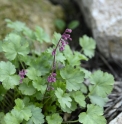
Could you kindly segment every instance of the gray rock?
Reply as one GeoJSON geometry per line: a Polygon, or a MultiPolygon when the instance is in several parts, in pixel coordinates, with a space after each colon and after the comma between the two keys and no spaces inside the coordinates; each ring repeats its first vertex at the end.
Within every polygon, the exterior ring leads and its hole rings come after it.
{"type": "Polygon", "coordinates": [[[119,60],[122,62],[122,25],[122,1],[120,0],[76,0],[76,1],[80,7],[85,17],[85,19],[88,25],[91,29],[93,33],[94,38],[96,41],[99,49],[106,57],[110,59],[111,57],[115,59],[119,60]]]}
{"type": "Polygon", "coordinates": [[[7,18],[12,20],[13,21],[21,21],[25,23],[32,29],[37,25],[43,27],[47,33],[51,36],[54,32],[55,30],[55,26],[54,22],[56,18],[62,19],[64,18],[64,14],[63,10],[61,6],[51,4],[49,0],[15,0],[0,0],[0,39],[1,39],[8,33],[8,29],[6,27],[5,19],[7,18]]]}
{"type": "Polygon", "coordinates": [[[112,120],[109,124],[122,124],[122,113],[120,113],[116,118],[112,120]]]}
{"type": "MultiPolygon", "coordinates": [[[[63,9],[62,7],[58,5],[54,5],[48,0],[13,0],[0,0],[0,40],[4,38],[6,34],[7,34],[11,31],[6,27],[6,24],[5,19],[10,19],[13,21],[21,21],[25,23],[29,28],[34,29],[37,25],[42,27],[49,35],[51,37],[56,29],[56,28],[54,23],[55,19],[62,19],[64,18],[64,14],[63,9]]],[[[42,51],[46,49],[47,48],[49,44],[45,43],[42,45],[36,44],[36,49],[40,50],[41,49],[42,51]]],[[[0,52],[0,60],[5,60],[4,54],[0,52]]]]}

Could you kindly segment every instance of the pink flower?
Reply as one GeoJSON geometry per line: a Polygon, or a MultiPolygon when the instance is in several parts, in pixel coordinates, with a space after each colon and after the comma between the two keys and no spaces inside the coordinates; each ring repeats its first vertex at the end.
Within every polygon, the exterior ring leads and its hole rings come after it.
{"type": "Polygon", "coordinates": [[[51,73],[50,77],[49,75],[47,79],[47,80],[49,83],[56,82],[56,78],[54,77],[56,77],[56,73],[51,73]]]}
{"type": "Polygon", "coordinates": [[[25,75],[26,75],[27,71],[26,73],[26,70],[22,69],[23,70],[19,71],[20,81],[21,84],[23,80],[25,75]]]}

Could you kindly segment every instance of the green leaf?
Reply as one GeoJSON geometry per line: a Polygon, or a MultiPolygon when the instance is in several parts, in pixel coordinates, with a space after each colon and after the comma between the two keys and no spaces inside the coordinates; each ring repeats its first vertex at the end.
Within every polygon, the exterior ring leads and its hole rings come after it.
{"type": "Polygon", "coordinates": [[[1,69],[0,74],[0,81],[1,81],[4,88],[8,90],[9,89],[11,88],[12,90],[14,87],[14,86],[19,84],[19,81],[20,79],[18,75],[12,75],[16,72],[15,67],[11,62],[5,62],[1,61],[0,64],[0,71],[1,69]]]}
{"type": "Polygon", "coordinates": [[[14,107],[18,110],[20,110],[24,108],[25,107],[24,102],[20,99],[19,98],[15,100],[16,106],[14,107]]]}
{"type": "Polygon", "coordinates": [[[64,92],[61,88],[57,88],[57,90],[55,92],[56,97],[58,98],[58,102],[59,102],[61,107],[65,109],[67,107],[69,107],[70,109],[71,105],[71,101],[73,100],[69,97],[69,94],[65,93],[64,92]]]}
{"type": "Polygon", "coordinates": [[[71,93],[71,94],[76,102],[80,105],[80,106],[85,107],[86,103],[85,102],[85,98],[81,91],[75,91],[71,93]]]}
{"type": "Polygon", "coordinates": [[[7,62],[1,61],[0,64],[0,71],[1,69],[0,74],[0,81],[1,81],[5,80],[8,76],[13,75],[16,71],[15,67],[11,62],[7,62]]]}
{"type": "Polygon", "coordinates": [[[7,91],[3,88],[3,85],[0,85],[0,101],[2,101],[4,97],[4,95],[5,95],[7,91]]]}
{"type": "Polygon", "coordinates": [[[14,60],[18,55],[18,57],[21,56],[25,56],[29,53],[29,49],[28,46],[29,46],[27,42],[26,41],[23,45],[21,42],[21,40],[20,36],[19,36],[16,34],[11,34],[11,35],[6,38],[8,39],[4,39],[9,41],[4,42],[2,46],[3,50],[5,53],[6,58],[10,60],[14,60]]]}
{"type": "Polygon", "coordinates": [[[5,116],[3,112],[0,112],[0,124],[5,124],[4,117],[5,116]]]}
{"type": "Polygon", "coordinates": [[[85,78],[89,78],[91,74],[92,73],[84,68],[80,68],[81,71],[84,72],[85,76],[85,78]]]}
{"type": "Polygon", "coordinates": [[[79,115],[79,122],[85,124],[90,124],[88,123],[93,124],[106,124],[106,120],[105,119],[103,115],[102,117],[103,113],[103,109],[101,107],[93,105],[92,103],[91,105],[87,105],[87,112],[84,112],[79,115]]]}
{"type": "Polygon", "coordinates": [[[41,112],[42,110],[38,107],[36,107],[33,105],[29,107],[31,110],[32,116],[26,124],[43,124],[44,122],[44,116],[41,112]]]}
{"type": "Polygon", "coordinates": [[[31,96],[32,95],[36,93],[36,91],[34,87],[33,88],[32,84],[30,84],[22,83],[21,85],[20,83],[19,90],[20,90],[22,94],[31,96]]]}
{"type": "Polygon", "coordinates": [[[18,110],[12,109],[11,113],[13,117],[14,117],[21,123],[22,122],[24,118],[23,119],[23,115],[20,115],[20,112],[18,110]]]}
{"type": "Polygon", "coordinates": [[[52,58],[51,53],[50,53],[45,52],[41,53],[40,57],[36,58],[38,57],[30,57],[28,58],[30,59],[26,58],[26,64],[33,68],[39,73],[42,75],[44,75],[50,72],[51,64],[52,66],[53,56],[52,58]]]}
{"type": "Polygon", "coordinates": [[[23,100],[24,105],[26,106],[30,105],[30,98],[27,96],[25,96],[23,100]]]}
{"type": "Polygon", "coordinates": [[[30,108],[25,106],[24,102],[20,99],[19,98],[15,100],[16,106],[15,105],[14,110],[15,110],[17,115],[17,112],[20,116],[18,117],[21,119],[25,119],[27,122],[32,115],[30,108]]]}
{"type": "Polygon", "coordinates": [[[32,80],[36,80],[40,75],[41,77],[41,72],[32,67],[27,69],[27,74],[26,74],[28,78],[32,80]]]}
{"type": "Polygon", "coordinates": [[[68,45],[67,46],[65,46],[65,51],[63,52],[65,56],[65,57],[68,60],[69,65],[70,65],[74,67],[74,66],[80,65],[82,63],[80,62],[81,60],[88,60],[87,57],[80,53],[75,51],[72,53],[72,51],[71,51],[70,47],[68,45]],[[74,54],[73,53],[74,53],[74,54]],[[72,59],[73,58],[73,59],[72,59]]]}
{"type": "Polygon", "coordinates": [[[64,53],[58,52],[56,55],[56,61],[59,62],[63,63],[65,66],[65,62],[66,58],[63,54],[64,53]]]}
{"type": "Polygon", "coordinates": [[[57,44],[61,37],[61,34],[59,33],[54,32],[53,39],[52,37],[52,42],[54,45],[58,45],[57,44]]]}
{"type": "Polygon", "coordinates": [[[56,27],[61,31],[63,31],[66,25],[65,21],[64,21],[61,19],[56,19],[55,22],[56,27]]]}
{"type": "MultiPolygon", "coordinates": [[[[20,124],[21,123],[19,119],[14,116],[10,113],[7,113],[4,118],[5,124],[20,124]]],[[[2,124],[2,123],[1,122],[1,124],[2,124]]]]}
{"type": "Polygon", "coordinates": [[[81,87],[81,83],[83,82],[84,78],[84,73],[80,71],[78,70],[80,69],[75,69],[75,68],[70,66],[66,66],[66,67],[61,70],[60,69],[60,73],[62,77],[62,78],[66,80],[66,88],[70,91],[74,90],[75,91],[79,90],[81,87]]]}
{"type": "Polygon", "coordinates": [[[64,112],[71,113],[71,112],[76,110],[77,109],[77,105],[75,101],[72,101],[71,103],[71,107],[70,108],[66,106],[67,107],[63,108],[61,106],[62,111],[64,112]]]}
{"type": "Polygon", "coordinates": [[[46,116],[46,121],[47,119],[48,124],[61,124],[63,120],[59,115],[58,113],[54,113],[56,114],[52,114],[51,116],[46,116]]]}
{"type": "Polygon", "coordinates": [[[69,65],[73,66],[73,67],[81,64],[81,60],[88,60],[87,57],[82,54],[78,52],[73,52],[75,53],[69,56],[67,54],[67,60],[68,58],[69,65]],[[72,60],[72,58],[73,58],[73,59],[72,60]]]}
{"type": "Polygon", "coordinates": [[[95,72],[91,75],[90,81],[92,85],[93,83],[94,85],[90,87],[90,91],[91,93],[89,94],[97,94],[98,96],[105,97],[109,94],[110,94],[113,88],[114,81],[114,77],[110,74],[106,73],[107,72],[103,73],[102,71],[99,70],[95,72]]]}
{"type": "MultiPolygon", "coordinates": [[[[56,53],[56,61],[59,62],[63,63],[64,66],[65,64],[66,57],[62,54],[64,53],[61,53],[61,52],[57,50],[56,53]]],[[[53,48],[49,48],[48,50],[47,48],[47,52],[50,54],[52,54],[53,48]]]]}
{"type": "Polygon", "coordinates": [[[101,96],[93,95],[91,95],[89,96],[91,103],[101,106],[99,107],[104,107],[105,104],[108,100],[107,96],[106,98],[99,97],[101,96]]]}
{"type": "Polygon", "coordinates": [[[90,58],[92,58],[94,55],[94,51],[96,47],[96,43],[93,39],[88,37],[89,36],[84,35],[82,39],[81,37],[79,40],[79,42],[83,50],[84,54],[90,58]]]}
{"type": "Polygon", "coordinates": [[[80,91],[85,94],[89,91],[88,90],[85,84],[83,83],[82,82],[80,91]]]}
{"type": "Polygon", "coordinates": [[[7,23],[7,27],[14,29],[14,30],[20,32],[21,30],[22,32],[25,27],[25,23],[23,23],[19,21],[12,22],[10,19],[5,19],[5,20],[7,23]]]}
{"type": "Polygon", "coordinates": [[[44,94],[46,90],[47,85],[46,84],[45,85],[46,81],[44,78],[38,77],[40,78],[36,78],[38,79],[32,82],[32,83],[35,89],[36,87],[37,91],[41,91],[42,94],[44,94]]]}
{"type": "Polygon", "coordinates": [[[49,105],[47,108],[48,112],[52,114],[52,113],[56,113],[57,112],[56,108],[57,110],[57,106],[55,105],[49,105]]]}
{"type": "Polygon", "coordinates": [[[33,31],[29,28],[27,27],[25,27],[23,31],[23,34],[29,37],[30,38],[34,39],[35,38],[34,35],[33,31]]]}
{"type": "Polygon", "coordinates": [[[17,85],[19,85],[20,77],[17,75],[12,75],[14,76],[9,76],[4,80],[3,80],[2,84],[3,82],[3,87],[8,90],[9,89],[15,89],[13,88],[17,85]]]}
{"type": "Polygon", "coordinates": [[[18,99],[15,100],[15,104],[17,104],[13,107],[15,108],[10,111],[12,112],[7,113],[4,118],[4,119],[6,123],[7,124],[19,124],[24,120],[28,121],[32,115],[30,108],[25,106],[24,102],[26,101],[22,102],[24,101],[22,100],[18,98],[18,99]]]}
{"type": "Polygon", "coordinates": [[[72,29],[72,30],[78,27],[80,23],[79,22],[78,20],[74,20],[72,21],[68,24],[68,28],[72,29]]]}
{"type": "Polygon", "coordinates": [[[38,91],[32,96],[38,100],[42,101],[43,99],[43,94],[40,92],[38,91]]]}
{"type": "Polygon", "coordinates": [[[11,33],[9,34],[5,37],[4,42],[12,42],[14,39],[15,43],[16,41],[20,41],[21,39],[21,38],[18,34],[14,33],[11,33]]]}
{"type": "Polygon", "coordinates": [[[52,84],[52,85],[55,90],[58,86],[59,87],[64,91],[66,90],[66,84],[64,82],[60,82],[58,79],[56,82],[52,84]]]}
{"type": "Polygon", "coordinates": [[[35,32],[34,33],[37,39],[40,43],[43,43],[43,41],[48,42],[50,42],[50,39],[48,35],[47,36],[47,32],[46,34],[43,29],[41,27],[37,26],[36,25],[35,32]]]}

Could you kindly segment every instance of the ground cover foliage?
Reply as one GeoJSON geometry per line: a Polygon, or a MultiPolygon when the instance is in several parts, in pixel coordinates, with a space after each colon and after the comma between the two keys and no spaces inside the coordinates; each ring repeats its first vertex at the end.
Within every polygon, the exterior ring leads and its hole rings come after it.
{"type": "Polygon", "coordinates": [[[105,116],[104,118],[103,113],[103,107],[106,103],[108,94],[110,94],[112,90],[114,82],[114,79],[112,75],[106,72],[99,70],[95,71],[92,73],[81,66],[81,61],[87,61],[94,56],[94,52],[96,45],[95,41],[85,35],[79,38],[79,44],[81,47],[81,51],[72,51],[67,42],[72,42],[71,35],[72,30],[67,28],[62,35],[55,32],[52,39],[46,34],[42,28],[38,26],[33,30],[29,29],[24,23],[16,21],[15,23],[10,20],[6,20],[8,28],[13,29],[10,34],[6,35],[5,39],[1,42],[0,49],[1,52],[4,52],[7,61],[0,61],[0,82],[1,80],[0,89],[0,124],[42,124],[46,123],[51,124],[73,123],[78,122],[85,124],[106,124],[105,116]],[[64,117],[65,114],[74,112],[78,109],[81,110],[76,120],[71,120],[64,117]],[[50,44],[50,47],[43,51],[36,49],[35,44],[42,45],[44,42],[50,44]]]}

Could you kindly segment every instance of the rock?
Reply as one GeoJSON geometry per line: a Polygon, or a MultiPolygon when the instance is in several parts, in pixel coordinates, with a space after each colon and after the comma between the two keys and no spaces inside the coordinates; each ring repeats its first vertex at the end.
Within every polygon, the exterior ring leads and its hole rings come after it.
{"type": "MultiPolygon", "coordinates": [[[[49,0],[15,0],[9,1],[11,0],[0,0],[0,40],[4,38],[6,34],[10,31],[6,26],[6,24],[5,19],[9,19],[13,21],[21,21],[25,23],[26,23],[26,25],[32,29],[34,29],[35,26],[40,26],[50,35],[48,36],[52,36],[52,35],[56,29],[54,23],[55,19],[63,19],[64,17],[64,13],[62,7],[58,5],[52,5],[49,1],[49,0]]],[[[47,48],[48,44],[44,43],[42,46],[38,45],[38,49],[41,49],[42,51],[47,48]]],[[[4,58],[3,53],[0,52],[0,60],[5,60],[5,56],[4,58]]]]}
{"type": "Polygon", "coordinates": [[[11,0],[0,0],[0,39],[1,39],[6,35],[4,34],[8,33],[8,29],[6,27],[5,19],[7,18],[12,20],[13,21],[20,21],[24,22],[32,29],[37,25],[38,25],[45,29],[45,30],[50,36],[54,33],[55,29],[55,27],[54,22],[56,18],[60,18],[60,19],[64,18],[63,8],[62,10],[61,6],[56,5],[56,6],[51,4],[49,1],[49,0],[15,0],[9,1],[11,0]]]}
{"type": "Polygon", "coordinates": [[[120,113],[116,118],[112,120],[109,124],[122,124],[122,113],[120,113]]]}
{"type": "Polygon", "coordinates": [[[122,62],[122,25],[122,1],[120,0],[74,0],[77,2],[81,9],[85,17],[85,19],[88,25],[91,29],[93,34],[93,36],[97,43],[99,50],[109,59],[111,59],[111,57],[122,62]]]}

